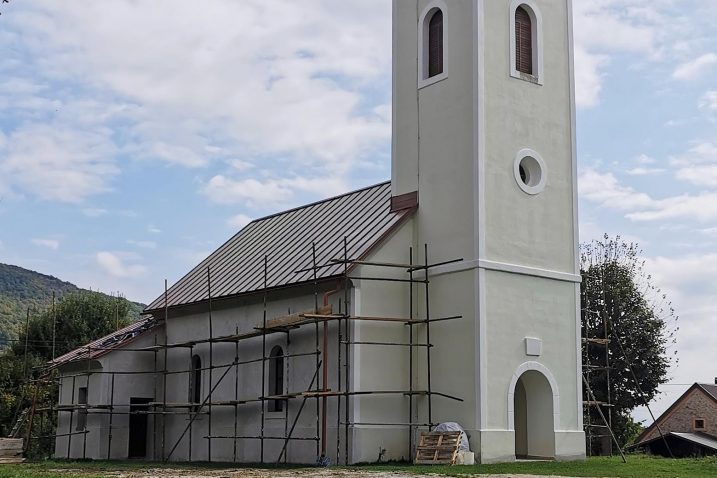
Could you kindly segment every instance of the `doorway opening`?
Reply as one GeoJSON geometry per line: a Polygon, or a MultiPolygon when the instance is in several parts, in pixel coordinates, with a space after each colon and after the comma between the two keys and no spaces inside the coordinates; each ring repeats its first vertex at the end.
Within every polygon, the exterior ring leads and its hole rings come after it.
{"type": "Polygon", "coordinates": [[[147,458],[148,430],[148,419],[149,405],[153,399],[145,398],[130,397],[130,404],[129,427],[129,445],[128,458],[147,458]]]}
{"type": "Polygon", "coordinates": [[[522,374],[516,384],[514,395],[515,454],[517,459],[555,459],[555,437],[554,422],[553,393],[550,383],[543,374],[535,370],[530,370],[522,374]]]}

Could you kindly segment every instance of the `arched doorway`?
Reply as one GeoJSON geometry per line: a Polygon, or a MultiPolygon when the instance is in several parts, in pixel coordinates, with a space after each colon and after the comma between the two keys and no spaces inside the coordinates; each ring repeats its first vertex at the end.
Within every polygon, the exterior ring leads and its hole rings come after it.
{"type": "Polygon", "coordinates": [[[515,383],[513,394],[513,404],[516,458],[551,459],[555,457],[555,435],[554,392],[549,381],[544,374],[537,370],[526,370],[515,383]]]}

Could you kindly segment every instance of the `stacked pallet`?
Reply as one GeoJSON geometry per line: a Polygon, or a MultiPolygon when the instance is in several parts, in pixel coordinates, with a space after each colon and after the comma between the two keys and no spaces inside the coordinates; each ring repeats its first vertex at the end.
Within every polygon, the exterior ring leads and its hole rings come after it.
{"type": "Polygon", "coordinates": [[[0,464],[21,463],[25,460],[22,456],[23,452],[23,438],[0,438],[0,464]]]}
{"type": "Polygon", "coordinates": [[[458,431],[456,432],[452,431],[450,432],[426,432],[422,433],[414,462],[417,465],[455,465],[461,441],[462,432],[458,431]]]}

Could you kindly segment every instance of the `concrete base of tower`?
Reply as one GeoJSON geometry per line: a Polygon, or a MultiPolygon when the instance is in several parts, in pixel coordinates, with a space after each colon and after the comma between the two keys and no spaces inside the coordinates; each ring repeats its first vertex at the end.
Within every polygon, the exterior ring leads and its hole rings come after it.
{"type": "Polygon", "coordinates": [[[561,431],[555,432],[556,456],[556,460],[561,461],[577,461],[586,459],[585,436],[585,432],[581,430],[579,431],[561,431]]]}
{"type": "Polygon", "coordinates": [[[576,461],[585,459],[585,435],[583,431],[558,431],[553,433],[551,438],[554,437],[554,453],[542,453],[534,455],[529,454],[519,454],[516,458],[516,445],[522,446],[516,443],[516,432],[511,430],[484,430],[472,435],[471,447],[476,450],[476,462],[484,464],[514,462],[518,459],[546,459],[560,461],[576,461]]]}

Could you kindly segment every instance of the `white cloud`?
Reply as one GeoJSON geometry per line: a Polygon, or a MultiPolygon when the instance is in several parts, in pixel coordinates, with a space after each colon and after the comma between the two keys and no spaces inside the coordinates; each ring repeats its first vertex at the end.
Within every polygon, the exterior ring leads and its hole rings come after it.
{"type": "Polygon", "coordinates": [[[574,52],[575,58],[576,106],[586,108],[596,106],[599,102],[600,95],[602,88],[602,79],[601,68],[607,65],[609,61],[608,55],[591,54],[582,48],[576,47],[574,52]]]}
{"type": "Polygon", "coordinates": [[[219,204],[246,204],[264,208],[287,203],[298,192],[320,193],[325,196],[340,194],[349,188],[339,177],[317,178],[296,177],[281,179],[269,179],[261,181],[253,178],[236,180],[222,175],[216,175],[201,190],[212,201],[219,204]]]}
{"type": "Polygon", "coordinates": [[[643,4],[642,0],[576,0],[573,5],[574,19],[576,97],[577,106],[585,108],[596,106],[599,102],[604,78],[604,70],[613,56],[628,53],[639,53],[644,62],[656,60],[660,44],[665,41],[659,33],[665,31],[666,16],[663,12],[665,5],[655,4],[648,10],[642,9],[643,4]]]}
{"type": "Polygon", "coordinates": [[[109,181],[120,172],[111,158],[115,152],[115,148],[106,131],[78,130],[50,124],[24,124],[11,133],[4,153],[0,160],[0,180],[11,189],[27,191],[43,199],[67,202],[80,202],[88,196],[110,190],[109,181]]]}
{"type": "Polygon", "coordinates": [[[699,186],[706,186],[714,188],[717,188],[717,165],[709,165],[703,166],[685,167],[677,171],[676,176],[679,179],[684,180],[699,186]]]}
{"type": "MultiPolygon", "coordinates": [[[[198,9],[178,7],[175,0],[158,0],[141,5],[134,2],[77,0],[63,7],[50,2],[24,5],[9,22],[10,28],[23,33],[22,42],[9,46],[25,49],[35,60],[36,74],[52,81],[68,80],[113,113],[102,115],[103,107],[93,112],[97,124],[121,128],[122,150],[135,158],[159,160],[188,167],[202,167],[214,159],[238,158],[235,167],[248,168],[245,157],[292,156],[297,167],[330,165],[339,174],[346,174],[354,161],[385,147],[390,137],[390,120],[375,107],[388,103],[384,95],[375,95],[375,84],[390,81],[391,49],[391,6],[383,0],[366,0],[348,3],[323,0],[296,2],[289,0],[217,0],[198,9]],[[237,19],[241,19],[242,28],[237,28],[237,19]]],[[[64,92],[28,87],[28,99],[64,100],[64,92]]],[[[51,110],[47,105],[28,109],[28,114],[51,110]]],[[[296,171],[287,171],[288,178],[296,171]]]]}
{"type": "Polygon", "coordinates": [[[650,165],[656,163],[655,159],[645,154],[642,154],[635,159],[635,160],[638,164],[645,165],[650,165]]]}
{"type": "Polygon", "coordinates": [[[661,168],[651,168],[637,167],[639,168],[634,168],[626,171],[628,175],[637,176],[658,175],[666,172],[668,170],[661,168]]]}
{"type": "Polygon", "coordinates": [[[35,245],[41,247],[47,248],[53,250],[58,250],[60,246],[60,241],[56,239],[42,238],[34,238],[30,241],[35,245]]]}
{"type": "Polygon", "coordinates": [[[600,173],[592,169],[587,169],[579,176],[579,190],[581,196],[593,202],[596,202],[608,207],[627,211],[652,206],[653,200],[646,194],[637,192],[632,188],[628,186],[622,186],[614,175],[610,173],[600,173]]]}
{"type": "Polygon", "coordinates": [[[139,248],[146,249],[156,249],[157,247],[157,243],[153,241],[144,241],[130,240],[126,240],[127,244],[132,245],[139,248]]]}
{"type": "Polygon", "coordinates": [[[117,278],[135,278],[144,275],[146,272],[146,267],[139,264],[127,264],[127,259],[133,256],[121,253],[116,253],[105,251],[96,253],[96,260],[98,265],[108,274],[117,278]]]}
{"type": "Polygon", "coordinates": [[[161,229],[160,229],[154,225],[148,225],[147,227],[147,231],[153,234],[159,234],[162,232],[161,229]]]}
{"type": "Polygon", "coordinates": [[[700,101],[699,106],[702,109],[708,110],[713,112],[717,112],[717,90],[711,90],[706,92],[700,101]]]}
{"type": "MultiPolygon", "coordinates": [[[[717,331],[713,326],[714,318],[717,314],[717,304],[714,300],[714,296],[717,291],[714,284],[714,271],[717,266],[717,254],[710,253],[702,255],[696,254],[673,257],[648,257],[644,268],[653,278],[653,283],[662,289],[672,303],[679,317],[676,348],[680,364],[669,372],[673,383],[692,383],[696,381],[712,383],[715,374],[712,364],[717,363],[717,349],[705,345],[717,342],[717,331]]],[[[658,413],[664,410],[677,398],[675,390],[678,387],[663,387],[662,391],[667,391],[669,395],[658,398],[654,406],[658,413]]]]}
{"type": "Polygon", "coordinates": [[[227,224],[231,227],[237,229],[242,229],[252,221],[250,217],[244,214],[239,214],[232,217],[227,220],[227,224]]]}
{"type": "Polygon", "coordinates": [[[709,71],[713,65],[717,64],[717,54],[713,53],[707,53],[699,57],[681,64],[674,71],[672,75],[674,79],[685,81],[694,80],[709,72],[709,71]]]}
{"type": "Polygon", "coordinates": [[[250,162],[234,158],[227,161],[230,166],[234,169],[239,172],[243,172],[253,168],[254,164],[250,162]]]}
{"type": "Polygon", "coordinates": [[[592,202],[597,203],[606,208],[626,212],[625,217],[633,221],[644,222],[663,220],[690,220],[705,222],[717,220],[717,192],[704,192],[696,195],[686,194],[656,199],[629,186],[622,185],[612,173],[601,173],[589,168],[579,176],[579,188],[581,197],[592,202]]]}
{"type": "Polygon", "coordinates": [[[109,212],[105,209],[101,208],[85,208],[81,210],[83,211],[82,212],[85,216],[93,218],[100,217],[105,215],[109,212]]]}
{"type": "Polygon", "coordinates": [[[655,201],[650,205],[649,210],[639,210],[626,215],[627,218],[636,221],[652,221],[673,219],[694,220],[701,222],[705,222],[717,220],[717,192],[706,192],[696,195],[692,195],[686,194],[655,201]]]}
{"type": "Polygon", "coordinates": [[[709,142],[702,142],[692,147],[683,155],[670,158],[670,164],[674,166],[688,166],[698,164],[717,162],[717,144],[709,142]]]}

